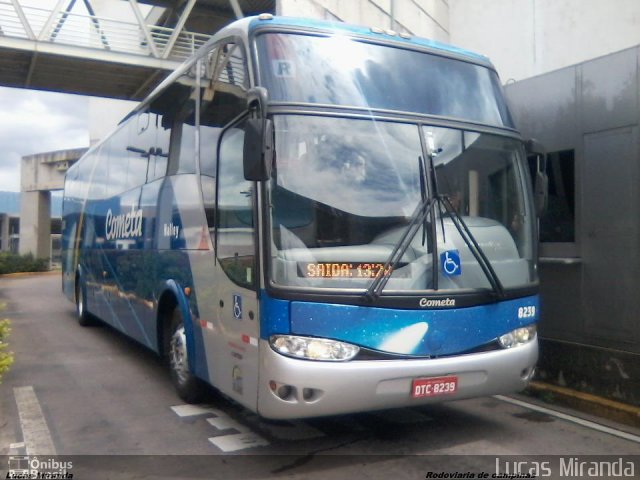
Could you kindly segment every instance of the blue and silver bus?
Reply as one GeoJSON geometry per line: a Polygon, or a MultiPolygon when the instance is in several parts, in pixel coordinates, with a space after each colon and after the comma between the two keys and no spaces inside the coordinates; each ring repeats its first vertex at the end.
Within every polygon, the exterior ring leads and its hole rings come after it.
{"type": "Polygon", "coordinates": [[[297,418],[409,406],[517,391],[530,381],[537,358],[538,285],[536,259],[536,211],[524,143],[509,113],[495,69],[485,57],[439,43],[386,30],[267,15],[238,20],[223,29],[169,77],[120,123],[117,129],[70,168],[64,182],[63,291],[76,305],[80,325],[101,320],[165,357],[178,395],[188,403],[201,400],[205,383],[265,418],[297,418]]]}

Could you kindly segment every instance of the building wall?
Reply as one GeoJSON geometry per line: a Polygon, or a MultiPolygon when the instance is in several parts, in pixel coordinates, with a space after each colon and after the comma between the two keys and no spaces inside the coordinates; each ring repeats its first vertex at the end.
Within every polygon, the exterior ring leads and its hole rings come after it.
{"type": "MultiPolygon", "coordinates": [[[[637,321],[640,299],[635,293],[640,276],[640,255],[636,246],[640,243],[640,197],[637,186],[640,175],[640,78],[637,70],[640,65],[640,47],[635,47],[579,64],[508,85],[505,90],[515,118],[525,137],[534,137],[543,143],[550,154],[560,151],[574,151],[575,178],[568,179],[574,184],[574,241],[559,240],[541,243],[541,272],[543,283],[543,319],[543,333],[552,338],[640,353],[640,328],[637,321]],[[540,98],[539,92],[545,92],[544,98],[540,98]],[[566,295],[569,290],[577,295],[566,295]]],[[[545,216],[552,215],[557,179],[550,178],[550,203],[545,216]]],[[[554,167],[548,160],[547,169],[554,167]]]]}
{"type": "Polygon", "coordinates": [[[640,176],[640,45],[575,65],[507,85],[505,89],[515,118],[525,137],[536,137],[548,150],[547,169],[550,174],[549,207],[541,220],[542,226],[552,214],[550,225],[560,225],[557,206],[559,178],[572,182],[575,235],[573,240],[542,242],[540,250],[541,306],[540,336],[542,340],[539,371],[542,378],[558,384],[640,405],[640,325],[638,321],[640,298],[637,293],[640,276],[640,193],[637,187],[640,176]],[[574,156],[561,158],[557,165],[549,159],[558,151],[572,151],[574,156]],[[564,173],[570,170],[559,162],[574,162],[575,178],[567,178],[564,173]]]}
{"type": "Polygon", "coordinates": [[[357,24],[391,29],[441,41],[448,42],[449,38],[449,4],[447,0],[307,0],[278,0],[276,6],[277,15],[308,17],[330,20],[337,20],[357,24]]]}
{"type": "Polygon", "coordinates": [[[482,53],[490,57],[504,82],[526,78],[581,62],[640,44],[640,0],[448,0],[450,16],[449,20],[450,42],[458,46],[482,53]]]}

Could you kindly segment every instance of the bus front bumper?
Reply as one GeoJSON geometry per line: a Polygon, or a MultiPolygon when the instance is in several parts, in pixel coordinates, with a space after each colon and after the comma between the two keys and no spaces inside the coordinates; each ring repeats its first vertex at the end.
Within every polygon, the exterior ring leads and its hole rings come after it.
{"type": "Polygon", "coordinates": [[[260,341],[260,366],[258,396],[258,413],[266,418],[287,419],[323,416],[392,408],[417,406],[433,403],[499,394],[511,393],[522,390],[531,379],[538,356],[538,345],[536,339],[524,345],[509,349],[435,359],[351,361],[347,362],[323,362],[290,358],[275,352],[264,339],[260,341]],[[456,393],[446,393],[416,398],[412,398],[412,387],[414,379],[426,379],[435,377],[455,377],[457,381],[456,393]]]}

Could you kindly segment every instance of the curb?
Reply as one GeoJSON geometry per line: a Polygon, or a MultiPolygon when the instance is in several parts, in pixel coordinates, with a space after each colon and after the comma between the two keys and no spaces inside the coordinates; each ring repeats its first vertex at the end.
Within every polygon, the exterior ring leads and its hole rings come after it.
{"type": "Polygon", "coordinates": [[[529,394],[547,403],[551,403],[566,406],[585,413],[637,428],[640,428],[640,407],[619,402],[591,394],[581,392],[567,388],[535,381],[529,384],[527,391],[529,394]]]}
{"type": "Polygon", "coordinates": [[[20,272],[4,274],[0,274],[0,278],[13,278],[30,276],[49,275],[57,274],[60,275],[62,270],[50,270],[43,272],[20,272]]]}

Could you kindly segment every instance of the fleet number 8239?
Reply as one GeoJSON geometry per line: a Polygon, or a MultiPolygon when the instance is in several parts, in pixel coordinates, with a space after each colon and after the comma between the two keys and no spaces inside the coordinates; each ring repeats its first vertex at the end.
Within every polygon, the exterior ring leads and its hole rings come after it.
{"type": "Polygon", "coordinates": [[[518,308],[518,317],[519,319],[526,318],[532,318],[536,316],[536,307],[534,306],[524,306],[518,308]]]}

